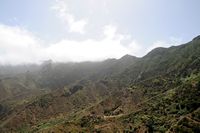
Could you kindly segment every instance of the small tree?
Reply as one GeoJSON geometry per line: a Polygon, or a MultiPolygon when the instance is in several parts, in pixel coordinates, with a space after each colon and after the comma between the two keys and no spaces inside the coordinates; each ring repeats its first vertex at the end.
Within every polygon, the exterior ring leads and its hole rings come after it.
{"type": "Polygon", "coordinates": [[[148,127],[148,131],[149,133],[153,133],[154,127],[153,129],[154,121],[152,117],[151,117],[147,120],[146,125],[148,127]]]}

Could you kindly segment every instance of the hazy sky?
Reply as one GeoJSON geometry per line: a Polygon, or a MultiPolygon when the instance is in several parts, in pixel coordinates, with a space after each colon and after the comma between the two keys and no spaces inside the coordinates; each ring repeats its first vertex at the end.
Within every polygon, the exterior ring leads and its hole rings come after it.
{"type": "Polygon", "coordinates": [[[137,56],[142,56],[152,49],[159,46],[168,47],[172,45],[176,45],[190,41],[194,37],[200,34],[200,30],[199,26],[200,22],[200,0],[0,0],[0,64],[39,63],[50,58],[54,61],[87,61],[102,60],[108,58],[119,58],[125,54],[129,54],[137,56]]]}

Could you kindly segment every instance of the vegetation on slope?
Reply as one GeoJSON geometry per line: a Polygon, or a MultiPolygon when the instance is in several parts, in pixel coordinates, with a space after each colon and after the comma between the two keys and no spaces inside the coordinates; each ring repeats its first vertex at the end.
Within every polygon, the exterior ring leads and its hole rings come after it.
{"type": "MultiPolygon", "coordinates": [[[[97,63],[88,62],[82,63],[54,64],[49,61],[45,63],[41,66],[37,66],[34,70],[20,75],[26,75],[25,79],[21,78],[16,84],[23,83],[17,88],[21,88],[29,94],[35,91],[41,93],[42,97],[35,93],[36,98],[27,99],[22,96],[20,101],[26,100],[26,101],[14,106],[7,102],[1,102],[0,110],[1,116],[0,131],[3,132],[128,132],[200,132],[199,118],[200,102],[199,98],[200,94],[200,41],[198,37],[187,44],[165,48],[156,48],[142,58],[137,58],[127,55],[118,60],[112,59],[97,63]],[[23,82],[27,80],[28,78],[28,82],[23,82]]],[[[6,85],[11,86],[14,82],[9,79],[6,85]]],[[[0,87],[5,89],[8,87],[0,87]]],[[[15,101],[14,97],[11,101],[15,101]]]]}

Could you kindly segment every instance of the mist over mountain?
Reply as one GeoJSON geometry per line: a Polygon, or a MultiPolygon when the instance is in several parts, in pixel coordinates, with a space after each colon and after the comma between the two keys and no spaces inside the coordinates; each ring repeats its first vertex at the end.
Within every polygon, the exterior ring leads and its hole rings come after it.
{"type": "Polygon", "coordinates": [[[159,47],[154,49],[144,56],[140,58],[129,55],[125,55],[119,59],[108,59],[103,61],[93,62],[79,62],[57,63],[50,60],[44,62],[40,65],[33,64],[10,66],[8,65],[0,66],[0,132],[4,133],[13,132],[54,132],[58,133],[67,132],[135,132],[139,133],[150,132],[200,132],[200,98],[200,40],[198,35],[191,41],[181,45],[164,48],[159,47]]]}

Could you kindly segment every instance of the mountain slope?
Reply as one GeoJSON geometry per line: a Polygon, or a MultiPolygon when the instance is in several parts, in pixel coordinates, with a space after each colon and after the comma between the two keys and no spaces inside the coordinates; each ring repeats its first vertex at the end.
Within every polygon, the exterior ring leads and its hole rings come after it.
{"type": "Polygon", "coordinates": [[[168,48],[157,48],[153,50],[136,63],[134,64],[122,73],[119,77],[124,77],[124,81],[127,85],[131,82],[143,80],[153,76],[165,74],[167,73],[167,74],[183,76],[183,77],[194,72],[198,72],[200,67],[200,61],[199,63],[200,57],[200,45],[199,47],[200,40],[194,39],[194,40],[186,44],[185,44],[178,46],[173,46],[167,49],[168,48]]]}
{"type": "Polygon", "coordinates": [[[114,59],[110,59],[102,62],[93,62],[62,64],[56,64],[48,63],[42,66],[37,72],[40,75],[34,76],[36,72],[32,73],[33,78],[39,88],[47,90],[48,94],[35,98],[24,104],[13,109],[14,111],[2,118],[1,127],[1,132],[79,132],[83,131],[88,132],[173,132],[199,132],[199,113],[200,103],[199,99],[200,93],[200,41],[198,36],[190,42],[179,46],[175,46],[168,48],[156,48],[142,58],[138,58],[127,55],[118,60],[114,59]]]}

